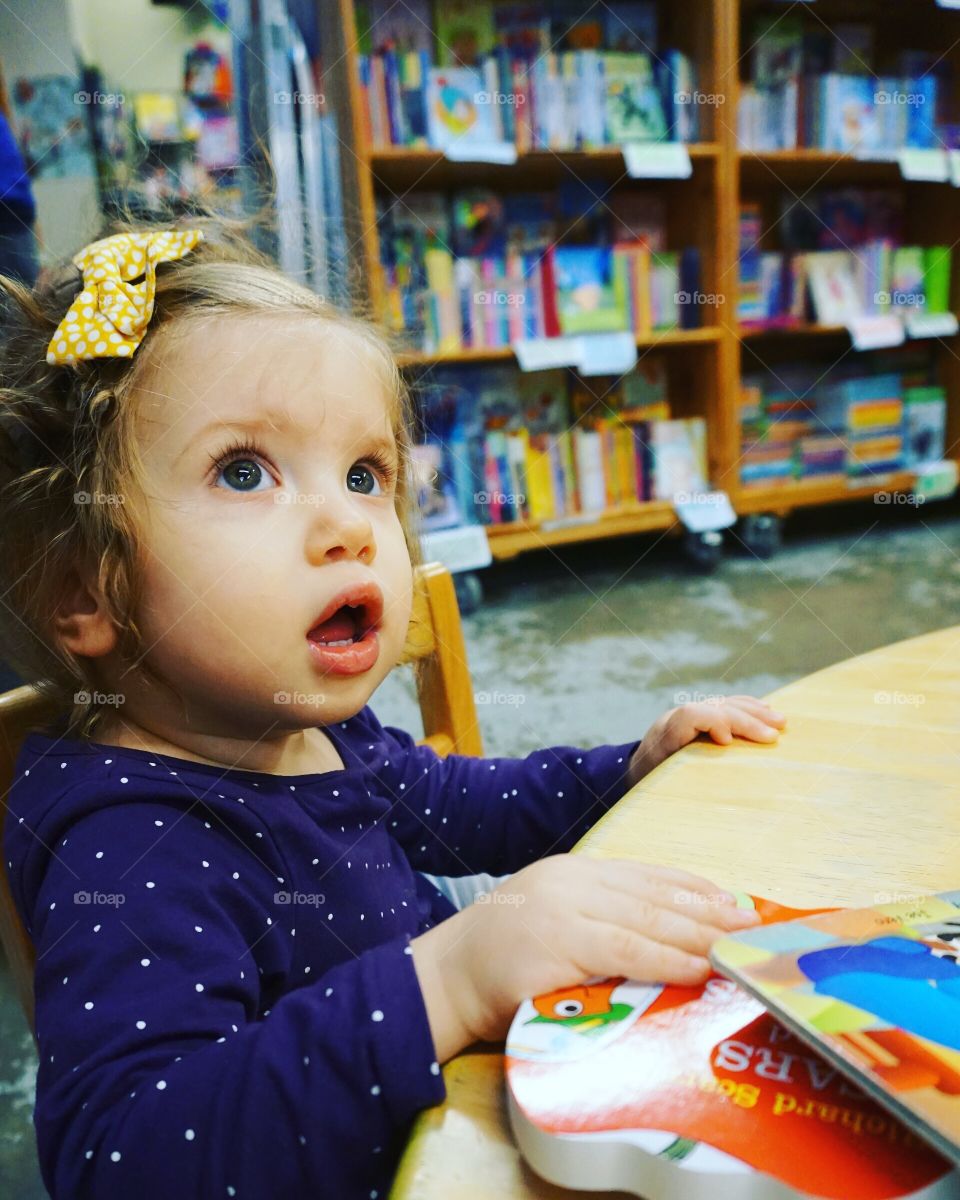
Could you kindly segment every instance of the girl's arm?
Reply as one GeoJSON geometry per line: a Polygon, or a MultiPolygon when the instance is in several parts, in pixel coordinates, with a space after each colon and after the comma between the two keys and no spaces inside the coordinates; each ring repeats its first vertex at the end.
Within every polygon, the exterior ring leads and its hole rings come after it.
{"type": "Polygon", "coordinates": [[[121,1196],[149,1200],[263,1197],[380,1196],[412,1116],[446,1094],[407,937],[355,955],[345,946],[343,963],[320,976],[297,956],[296,911],[274,902],[274,893],[292,884],[267,832],[254,853],[222,826],[211,828],[202,804],[189,814],[160,803],[130,803],[84,816],[53,849],[31,921],[37,954],[36,1008],[39,1060],[35,1121],[43,1180],[53,1200],[121,1196]]]}
{"type": "Polygon", "coordinates": [[[452,754],[443,760],[401,730],[382,726],[368,707],[356,717],[355,741],[384,793],[394,800],[387,831],[401,843],[414,869],[441,875],[508,874],[543,856],[568,851],[627,790],[630,759],[640,742],[586,749],[555,747],[537,751],[525,758],[477,758],[452,754]]]}

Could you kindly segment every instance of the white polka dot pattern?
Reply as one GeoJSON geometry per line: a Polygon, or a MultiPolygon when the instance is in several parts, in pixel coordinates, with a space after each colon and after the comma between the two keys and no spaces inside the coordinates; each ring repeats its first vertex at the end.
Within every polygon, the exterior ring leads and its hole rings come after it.
{"type": "Polygon", "coordinates": [[[58,326],[47,348],[47,363],[57,364],[98,357],[130,357],[140,344],[153,313],[157,264],[182,258],[204,237],[201,230],[167,230],[158,232],[116,234],[92,243],[76,254],[72,260],[83,272],[83,286],[58,326]],[[143,282],[134,282],[142,274],[143,282]]]}

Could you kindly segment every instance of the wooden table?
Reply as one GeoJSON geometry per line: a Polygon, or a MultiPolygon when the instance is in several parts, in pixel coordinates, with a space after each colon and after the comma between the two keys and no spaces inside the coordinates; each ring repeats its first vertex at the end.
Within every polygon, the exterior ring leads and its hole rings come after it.
{"type": "MultiPolygon", "coordinates": [[[[576,851],[600,857],[629,857],[688,868],[720,884],[799,906],[871,903],[877,892],[943,891],[960,885],[960,625],[850,659],[776,691],[768,699],[788,717],[788,728],[774,747],[738,742],[727,749],[699,741],[671,758],[623,798],[579,843],[576,851]]],[[[460,1055],[443,1067],[448,1100],[421,1115],[398,1173],[391,1200],[583,1200],[588,1194],[554,1187],[540,1180],[521,1163],[507,1125],[501,1054],[482,1049],[460,1055]]]]}

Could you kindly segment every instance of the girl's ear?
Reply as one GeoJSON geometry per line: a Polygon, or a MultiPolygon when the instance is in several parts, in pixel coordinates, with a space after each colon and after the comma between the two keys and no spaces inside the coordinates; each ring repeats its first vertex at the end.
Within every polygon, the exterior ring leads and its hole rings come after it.
{"type": "Polygon", "coordinates": [[[78,657],[98,658],[110,653],[115,647],[118,640],[117,631],[109,615],[103,596],[98,589],[87,584],[77,570],[71,570],[66,581],[63,597],[54,617],[54,626],[61,646],[78,657]]]}

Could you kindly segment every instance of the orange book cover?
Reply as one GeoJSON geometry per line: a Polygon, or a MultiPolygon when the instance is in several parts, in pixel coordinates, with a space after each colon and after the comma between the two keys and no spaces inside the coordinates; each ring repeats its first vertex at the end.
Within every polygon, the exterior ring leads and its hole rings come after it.
{"type": "MultiPolygon", "coordinates": [[[[771,1200],[812,1196],[840,1200],[892,1200],[903,1197],[945,1200],[958,1194],[960,1180],[948,1161],[771,1016],[758,1000],[729,979],[714,975],[701,987],[687,988],[606,978],[524,1001],[511,1026],[505,1051],[510,1122],[521,1150],[533,1169],[550,1181],[566,1187],[625,1190],[649,1200],[771,1200]]],[[[740,902],[756,905],[766,926],[812,914],[745,896],[740,902]]]]}

